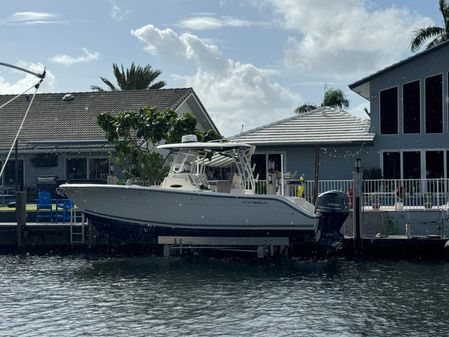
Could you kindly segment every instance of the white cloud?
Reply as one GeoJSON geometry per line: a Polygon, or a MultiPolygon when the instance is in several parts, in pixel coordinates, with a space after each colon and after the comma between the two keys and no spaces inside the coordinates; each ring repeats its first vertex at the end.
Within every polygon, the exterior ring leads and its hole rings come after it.
{"type": "Polygon", "coordinates": [[[197,30],[201,30],[216,29],[227,27],[243,27],[260,26],[264,26],[268,25],[268,23],[243,20],[238,19],[230,17],[222,17],[218,18],[213,16],[198,16],[187,19],[181,21],[180,26],[187,29],[197,30]]]}
{"type": "MultiPolygon", "coordinates": [[[[15,70],[11,71],[15,74],[21,74],[18,80],[14,82],[6,79],[4,74],[7,74],[6,69],[8,68],[1,68],[1,74],[4,76],[0,76],[0,94],[16,94],[20,93],[29,88],[37,84],[39,80],[36,76],[26,73],[15,70]]],[[[52,91],[54,90],[55,76],[50,72],[46,70],[46,75],[39,89],[39,92],[52,91]]],[[[43,64],[37,63],[32,63],[24,61],[18,61],[17,66],[30,70],[36,73],[41,74],[45,68],[43,64]]],[[[34,92],[34,87],[28,92],[30,93],[34,92]]]]}
{"type": "Polygon", "coordinates": [[[54,13],[40,12],[16,12],[8,17],[6,20],[7,22],[21,24],[38,24],[57,23],[61,23],[61,21],[58,21],[59,15],[54,13]]]}
{"type": "Polygon", "coordinates": [[[111,18],[116,21],[120,22],[124,20],[131,12],[130,10],[125,10],[118,6],[115,2],[111,0],[110,2],[112,6],[112,8],[110,14],[111,18]]]}
{"type": "Polygon", "coordinates": [[[100,55],[99,52],[93,51],[95,52],[92,52],[85,48],[82,48],[83,55],[75,57],[68,55],[64,54],[60,54],[56,55],[51,58],[50,59],[51,62],[66,65],[70,65],[80,63],[86,63],[99,59],[100,55]]]}
{"type": "Polygon", "coordinates": [[[301,97],[276,82],[270,77],[273,71],[259,68],[251,64],[244,64],[225,58],[217,46],[207,42],[195,35],[185,33],[179,34],[170,29],[159,29],[150,24],[130,32],[145,44],[145,50],[152,54],[167,59],[192,62],[196,67],[196,74],[192,76],[177,77],[183,79],[186,86],[192,86],[197,93],[220,130],[224,135],[229,136],[239,132],[242,124],[248,129],[291,115],[295,106],[301,101],[301,97]]]}
{"type": "Polygon", "coordinates": [[[368,7],[369,3],[362,0],[331,1],[325,0],[266,0],[274,9],[280,25],[292,33],[286,44],[284,62],[286,67],[327,77],[347,78],[375,71],[393,63],[407,55],[412,32],[417,28],[432,24],[431,20],[407,9],[394,7],[374,10],[368,7]]]}

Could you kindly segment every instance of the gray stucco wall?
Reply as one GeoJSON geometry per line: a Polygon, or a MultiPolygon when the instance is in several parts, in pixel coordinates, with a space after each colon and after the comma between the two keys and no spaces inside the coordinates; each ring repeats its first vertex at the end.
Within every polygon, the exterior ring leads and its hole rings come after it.
{"type": "MultiPolygon", "coordinates": [[[[66,158],[109,158],[108,153],[104,152],[70,152],[68,153],[58,153],[58,165],[53,167],[35,167],[32,162],[33,154],[31,153],[23,153],[19,154],[18,159],[24,161],[24,186],[28,188],[35,188],[39,176],[55,176],[61,180],[66,180],[66,158]]],[[[114,175],[121,175],[118,169],[114,167],[114,175]]],[[[9,159],[14,161],[14,155],[9,159]]],[[[0,158],[0,162],[4,160],[4,158],[0,158]]]]}
{"type": "MultiPolygon", "coordinates": [[[[363,167],[369,169],[375,167],[379,167],[379,163],[378,156],[372,156],[372,146],[364,145],[356,145],[352,146],[322,146],[320,149],[320,169],[319,180],[329,180],[352,179],[352,173],[355,163],[357,157],[361,158],[363,167]]],[[[256,147],[256,153],[284,153],[284,162],[285,172],[296,173],[297,177],[303,174],[308,181],[314,179],[315,171],[315,146],[278,146],[274,147],[262,146],[256,147]]]]}

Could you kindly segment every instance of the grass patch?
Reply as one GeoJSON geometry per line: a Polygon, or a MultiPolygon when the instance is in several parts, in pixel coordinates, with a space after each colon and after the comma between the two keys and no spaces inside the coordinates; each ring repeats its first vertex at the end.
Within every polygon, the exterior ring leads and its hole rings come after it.
{"type": "MultiPolygon", "coordinates": [[[[16,211],[15,207],[11,208],[6,206],[2,206],[1,208],[0,206],[0,212],[14,212],[16,211]]],[[[36,204],[27,204],[26,207],[26,211],[31,212],[36,211],[36,204]]]]}

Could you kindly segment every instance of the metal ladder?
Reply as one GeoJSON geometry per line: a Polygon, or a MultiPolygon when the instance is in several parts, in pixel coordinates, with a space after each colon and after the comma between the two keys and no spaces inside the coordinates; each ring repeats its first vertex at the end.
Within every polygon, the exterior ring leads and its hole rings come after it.
{"type": "Polygon", "coordinates": [[[71,244],[85,244],[86,240],[85,235],[85,227],[87,224],[87,220],[85,216],[82,212],[76,210],[76,209],[72,208],[70,211],[70,236],[71,244]],[[82,222],[78,222],[78,219],[82,220],[80,221],[82,222]]]}

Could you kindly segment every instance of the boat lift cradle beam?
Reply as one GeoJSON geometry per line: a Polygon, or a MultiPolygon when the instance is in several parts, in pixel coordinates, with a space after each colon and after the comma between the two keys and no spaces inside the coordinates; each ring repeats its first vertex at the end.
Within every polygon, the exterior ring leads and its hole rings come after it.
{"type": "Polygon", "coordinates": [[[183,251],[191,251],[196,252],[199,250],[205,250],[209,249],[216,250],[240,252],[257,253],[257,258],[264,258],[268,256],[273,256],[277,253],[286,256],[288,255],[288,248],[290,245],[290,241],[288,237],[209,237],[187,236],[158,236],[158,244],[163,246],[164,257],[169,257],[172,255],[170,251],[177,250],[179,255],[183,255],[183,251]]]}

